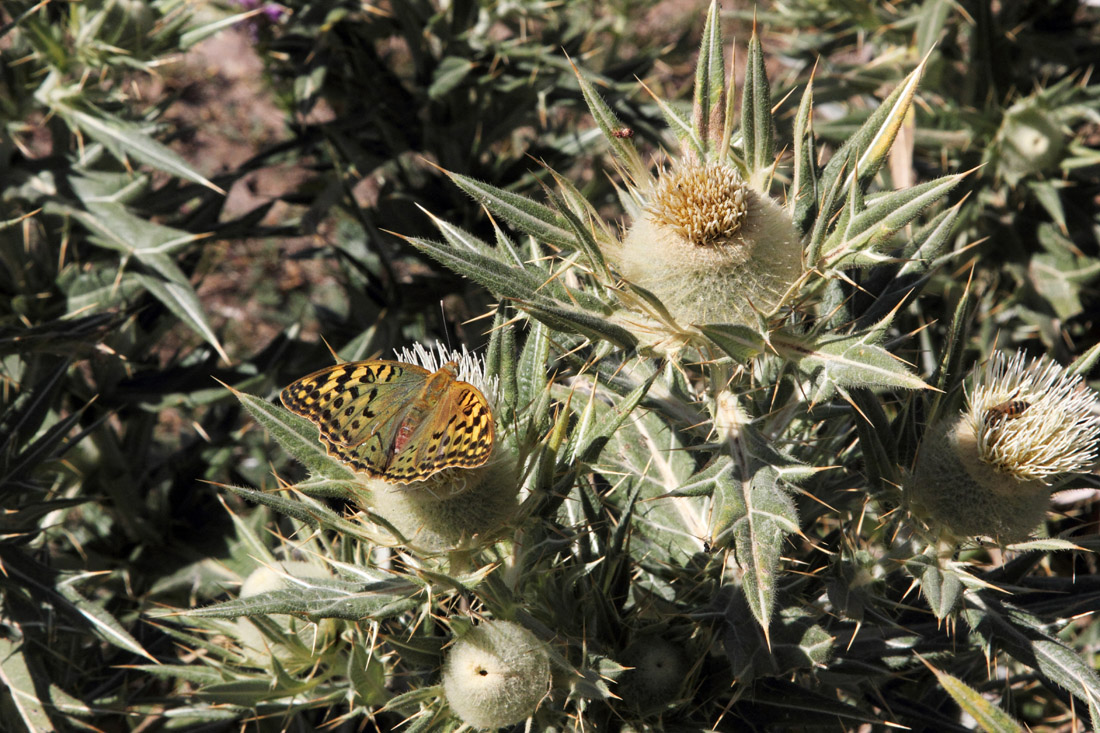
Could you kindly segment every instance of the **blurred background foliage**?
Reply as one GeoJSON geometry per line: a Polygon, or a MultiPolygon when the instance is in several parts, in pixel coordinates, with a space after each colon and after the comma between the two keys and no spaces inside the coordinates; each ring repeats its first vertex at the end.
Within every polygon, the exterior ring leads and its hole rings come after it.
{"type": "MultiPolygon", "coordinates": [[[[704,4],[641,0],[332,2],[212,3],[178,0],[89,0],[77,3],[7,0],[0,9],[0,548],[2,718],[13,730],[160,729],[191,687],[128,667],[177,655],[173,632],[142,615],[160,606],[186,607],[220,598],[257,563],[247,547],[268,541],[264,528],[293,525],[218,491],[210,482],[273,488],[274,474],[298,472],[212,377],[252,394],[271,395],[293,378],[329,362],[320,335],[345,359],[367,358],[419,340],[484,346],[492,296],[420,254],[397,236],[434,236],[434,226],[423,210],[492,240],[492,220],[435,166],[537,198],[552,166],[612,217],[620,208],[600,135],[593,130],[570,62],[576,63],[649,152],[665,146],[656,106],[638,90],[637,77],[664,97],[688,98],[704,4]],[[239,98],[218,87],[231,51],[256,58],[239,98]],[[231,140],[232,154],[209,143],[212,136],[231,140]]],[[[727,38],[746,39],[753,19],[764,37],[783,139],[789,134],[799,89],[814,75],[817,138],[838,144],[865,119],[878,101],[927,55],[916,111],[883,176],[886,189],[976,168],[951,196],[964,202],[953,269],[940,269],[895,324],[927,354],[938,354],[967,281],[978,284],[971,352],[1019,346],[1069,361],[1100,340],[1097,318],[1099,98],[1091,77],[1100,44],[1097,8],[1075,0],[788,1],[727,7],[727,38]]],[[[1064,693],[1048,686],[1020,708],[1031,725],[1066,730],[1064,693]]],[[[889,273],[877,270],[850,284],[869,298],[891,286],[889,273]]],[[[1094,558],[1050,559],[1062,574],[1096,575],[1094,558]]],[[[1096,648],[1095,632],[1082,627],[1079,648],[1096,648]]],[[[907,351],[923,374],[936,366],[907,351]]]]}

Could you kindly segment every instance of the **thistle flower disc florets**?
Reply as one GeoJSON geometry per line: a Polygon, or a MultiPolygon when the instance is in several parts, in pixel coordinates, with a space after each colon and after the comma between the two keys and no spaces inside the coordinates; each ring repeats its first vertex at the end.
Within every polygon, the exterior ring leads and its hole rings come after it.
{"type": "Polygon", "coordinates": [[[977,375],[964,417],[971,425],[976,436],[980,460],[1020,481],[1040,480],[1047,481],[1054,476],[1084,470],[1097,458],[1097,437],[1100,432],[1100,405],[1095,394],[1084,385],[1080,376],[1070,375],[1059,365],[1045,358],[1035,359],[1026,364],[1024,354],[1018,351],[1010,360],[997,353],[977,375]]]}
{"type": "Polygon", "coordinates": [[[709,246],[725,242],[740,230],[747,214],[746,185],[735,168],[708,160],[704,165],[688,164],[660,176],[648,208],[656,223],[669,227],[678,232],[685,242],[698,246],[709,246]]]}

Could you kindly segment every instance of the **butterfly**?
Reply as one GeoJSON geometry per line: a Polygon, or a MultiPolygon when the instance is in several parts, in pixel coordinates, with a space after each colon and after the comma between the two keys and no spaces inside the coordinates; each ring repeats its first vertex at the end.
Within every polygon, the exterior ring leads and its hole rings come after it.
{"type": "Polygon", "coordinates": [[[399,483],[422,481],[442,470],[455,467],[472,468],[485,464],[493,450],[494,430],[490,405],[476,386],[457,379],[458,365],[451,360],[434,373],[414,364],[383,360],[369,360],[334,365],[300,378],[281,391],[280,398],[285,407],[317,424],[321,439],[329,454],[369,476],[399,483]]]}

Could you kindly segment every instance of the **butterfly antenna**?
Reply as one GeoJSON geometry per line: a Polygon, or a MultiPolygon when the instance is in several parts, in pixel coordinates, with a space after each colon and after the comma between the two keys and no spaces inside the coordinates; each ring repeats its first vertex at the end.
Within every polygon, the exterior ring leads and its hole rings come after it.
{"type": "Polygon", "coordinates": [[[447,321],[443,299],[440,299],[439,303],[441,314],[443,331],[445,336],[448,353],[453,353],[453,346],[451,342],[449,330],[447,323],[447,321]]]}

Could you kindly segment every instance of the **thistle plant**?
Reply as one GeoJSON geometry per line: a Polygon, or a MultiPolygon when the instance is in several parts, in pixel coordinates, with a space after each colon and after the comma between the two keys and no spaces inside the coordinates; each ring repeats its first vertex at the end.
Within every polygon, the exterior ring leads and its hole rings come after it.
{"type": "MultiPolygon", "coordinates": [[[[235,553],[255,542],[265,570],[282,578],[278,588],[183,612],[192,629],[172,631],[184,644],[210,652],[201,674],[181,665],[168,671],[200,685],[187,715],[244,714],[227,703],[288,714],[342,704],[339,721],[415,730],[804,729],[892,725],[963,731],[969,714],[988,730],[1017,730],[1031,712],[1002,689],[1100,721],[1100,679],[1079,651],[1091,637],[1070,620],[1095,602],[1094,588],[1077,589],[1071,576],[1028,578],[1041,552],[1079,547],[1056,537],[1032,540],[1003,566],[991,557],[1004,543],[1033,536],[1049,496],[1027,528],[951,523],[971,507],[944,491],[944,476],[971,471],[964,457],[947,466],[930,458],[961,443],[948,425],[966,425],[986,464],[1010,481],[1047,483],[1085,469],[1096,453],[1095,395],[1054,366],[995,360],[970,384],[968,412],[957,418],[970,358],[966,346],[974,301],[968,289],[936,333],[945,345],[921,374],[894,353],[912,347],[917,298],[936,267],[951,262],[959,207],[942,204],[966,174],[956,172],[896,190],[878,176],[913,105],[924,66],[919,63],[831,156],[815,139],[813,83],[796,99],[789,151],[778,149],[763,48],[754,33],[740,94],[726,66],[716,4],[709,6],[689,115],[656,98],[672,136],[669,151],[643,151],[580,68],[576,80],[614,161],[625,219],[609,221],[568,176],[548,168],[544,202],[452,172],[450,179],[492,213],[492,242],[429,213],[442,239],[409,236],[409,244],[497,296],[484,359],[466,373],[485,388],[493,426],[476,431],[493,449],[485,465],[451,465],[428,481],[461,412],[449,386],[432,402],[429,384],[451,354],[408,351],[393,362],[363,359],[361,341],[341,352],[340,378],[310,382],[299,398],[315,407],[308,420],[255,395],[236,393],[247,410],[309,474],[271,493],[235,485],[227,490],[286,516],[281,533],[266,541],[239,519],[235,553]],[[320,649],[311,668],[245,652],[262,646],[235,621],[246,615],[273,651],[287,645],[287,614],[325,627],[297,635],[320,649]],[[346,407],[333,396],[356,370],[377,378],[346,407]],[[1025,439],[1064,446],[1040,460],[1014,454],[1025,439]],[[411,386],[382,375],[410,365],[422,367],[411,386]],[[337,437],[363,418],[375,421],[360,441],[337,437]],[[294,573],[303,558],[317,558],[325,573],[294,573]],[[410,455],[416,466],[388,474],[410,455]]],[[[1096,348],[1072,368],[1083,374],[1100,355],[1096,348]]]]}

